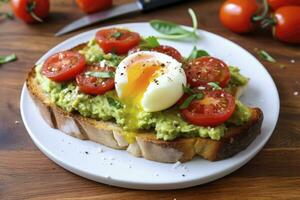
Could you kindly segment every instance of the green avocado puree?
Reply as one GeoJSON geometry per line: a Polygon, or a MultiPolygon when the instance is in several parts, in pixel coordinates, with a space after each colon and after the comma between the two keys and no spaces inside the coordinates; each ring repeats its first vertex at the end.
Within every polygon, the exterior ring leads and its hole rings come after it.
{"type": "MultiPolygon", "coordinates": [[[[36,65],[36,79],[43,91],[47,94],[51,101],[63,109],[69,112],[78,112],[83,116],[93,118],[97,120],[102,120],[113,121],[123,128],[125,132],[128,131],[127,140],[132,142],[135,134],[131,133],[126,124],[126,110],[124,105],[119,100],[115,91],[115,90],[107,92],[103,95],[92,96],[81,93],[75,83],[76,82],[60,83],[52,81],[40,73],[41,69],[41,65],[36,65]]],[[[166,110],[150,113],[143,111],[139,111],[137,115],[137,127],[138,131],[151,131],[155,130],[158,139],[168,140],[172,140],[178,137],[197,137],[210,138],[214,140],[218,140],[222,138],[227,128],[228,124],[240,125],[249,120],[251,114],[247,106],[236,100],[236,108],[234,113],[228,122],[228,123],[213,127],[205,127],[193,125],[188,123],[180,116],[178,108],[175,106],[166,110]]],[[[98,63],[103,60],[110,63],[113,66],[117,66],[118,64],[123,58],[112,54],[104,54],[95,41],[96,40],[91,40],[88,44],[80,53],[84,55],[88,63],[98,63]]],[[[231,77],[231,87],[241,86],[247,84],[248,79],[241,75],[238,68],[230,67],[231,77]]]]}

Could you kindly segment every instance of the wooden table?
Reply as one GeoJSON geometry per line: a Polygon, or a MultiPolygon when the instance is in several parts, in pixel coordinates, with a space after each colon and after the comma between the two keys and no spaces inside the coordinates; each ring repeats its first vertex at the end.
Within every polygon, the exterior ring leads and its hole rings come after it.
{"type": "MultiPolygon", "coordinates": [[[[300,199],[300,94],[296,95],[300,90],[300,47],[286,45],[272,39],[268,32],[261,32],[243,36],[234,34],[223,28],[218,19],[218,10],[222,1],[203,0],[186,3],[144,14],[139,14],[117,19],[101,24],[101,26],[118,23],[150,21],[150,19],[157,18],[174,21],[181,24],[190,25],[190,20],[187,14],[187,8],[192,7],[197,13],[200,23],[200,28],[216,33],[233,41],[255,54],[254,48],[264,49],[276,58],[278,62],[287,66],[283,70],[278,65],[261,61],[273,77],[279,90],[281,101],[281,112],[276,129],[271,139],[260,153],[245,166],[233,173],[221,179],[205,185],[176,191],[142,191],[119,188],[105,185],[82,178],[67,171],[55,164],[39,151],[31,140],[21,120],[19,108],[20,94],[27,72],[38,58],[55,45],[76,34],[99,26],[95,26],[61,37],[54,37],[53,34],[69,22],[83,15],[72,1],[55,0],[51,2],[51,14],[45,23],[28,26],[17,20],[12,21],[8,20],[0,22],[0,56],[15,52],[18,57],[18,61],[0,66],[0,199],[120,199],[201,199],[300,199]]],[[[128,2],[124,0],[116,3],[128,2]]]]}

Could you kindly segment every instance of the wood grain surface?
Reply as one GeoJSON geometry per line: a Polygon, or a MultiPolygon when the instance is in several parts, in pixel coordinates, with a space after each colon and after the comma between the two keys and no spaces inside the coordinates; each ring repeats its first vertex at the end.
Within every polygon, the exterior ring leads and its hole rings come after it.
{"type": "MultiPolygon", "coordinates": [[[[178,199],[294,199],[300,199],[300,94],[296,95],[300,90],[300,46],[290,46],[272,39],[268,31],[261,31],[247,35],[236,35],[223,28],[218,19],[218,10],[222,1],[206,0],[197,0],[144,14],[137,14],[113,20],[60,37],[54,37],[53,34],[65,25],[83,15],[77,8],[73,1],[53,0],[51,4],[51,13],[45,23],[41,24],[27,25],[17,20],[8,20],[0,21],[0,55],[6,55],[12,53],[17,53],[18,61],[0,66],[0,199],[97,199],[178,199]],[[189,7],[193,8],[197,13],[200,23],[200,28],[216,33],[237,43],[255,55],[255,48],[264,49],[276,58],[280,64],[287,66],[283,70],[279,65],[261,61],[274,79],[280,93],[281,107],[279,120],[275,131],[271,139],[259,154],[243,167],[235,172],[223,178],[208,184],[187,189],[168,191],[142,191],[125,189],[109,186],[84,179],[65,170],[54,163],[39,151],[31,140],[21,120],[19,108],[20,94],[27,72],[38,58],[54,46],[68,38],[79,33],[96,27],[119,23],[148,21],[153,18],[157,18],[174,21],[181,24],[190,25],[190,20],[186,12],[189,7]]],[[[115,3],[123,3],[129,1],[123,0],[115,3]]]]}

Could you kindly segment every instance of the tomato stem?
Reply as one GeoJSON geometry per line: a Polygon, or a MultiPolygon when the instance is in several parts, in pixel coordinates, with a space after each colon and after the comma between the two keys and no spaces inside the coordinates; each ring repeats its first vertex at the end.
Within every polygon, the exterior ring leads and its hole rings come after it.
{"type": "Polygon", "coordinates": [[[34,11],[36,8],[36,2],[34,1],[32,2],[27,3],[27,5],[26,9],[29,14],[37,21],[39,22],[43,22],[43,20],[34,13],[34,11]]]}
{"type": "Polygon", "coordinates": [[[263,20],[267,15],[269,11],[269,6],[267,0],[262,0],[263,8],[262,13],[259,15],[257,14],[252,17],[252,21],[255,22],[263,20]]]}
{"type": "Polygon", "coordinates": [[[277,22],[275,21],[277,20],[271,17],[266,17],[268,18],[263,19],[261,23],[261,27],[264,28],[265,28],[276,25],[277,22]]]}

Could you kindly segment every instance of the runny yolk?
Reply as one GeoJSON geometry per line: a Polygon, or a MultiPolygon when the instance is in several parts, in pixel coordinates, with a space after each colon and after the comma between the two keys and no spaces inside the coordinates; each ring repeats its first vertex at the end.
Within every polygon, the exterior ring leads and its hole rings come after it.
{"type": "Polygon", "coordinates": [[[158,72],[162,67],[158,64],[154,64],[153,62],[149,62],[145,61],[139,61],[134,63],[127,68],[127,83],[123,86],[122,91],[121,100],[126,106],[126,117],[125,117],[127,129],[130,131],[136,131],[138,128],[138,113],[143,110],[141,104],[141,100],[147,88],[152,81],[158,76],[158,72]]]}

